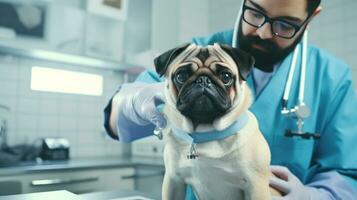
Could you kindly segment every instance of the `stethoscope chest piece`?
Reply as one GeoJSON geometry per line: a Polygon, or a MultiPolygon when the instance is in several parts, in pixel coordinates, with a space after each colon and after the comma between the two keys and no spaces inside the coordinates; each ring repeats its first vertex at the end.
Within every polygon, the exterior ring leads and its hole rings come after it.
{"type": "Polygon", "coordinates": [[[304,123],[304,119],[308,118],[310,115],[310,109],[306,105],[301,103],[293,108],[294,109],[288,109],[285,107],[283,108],[282,113],[283,114],[287,116],[296,120],[297,131],[293,131],[289,129],[286,129],[285,132],[284,136],[289,137],[294,137],[294,136],[303,138],[304,139],[308,139],[312,138],[314,139],[318,139],[322,136],[318,133],[312,133],[304,132],[303,129],[304,123]]]}

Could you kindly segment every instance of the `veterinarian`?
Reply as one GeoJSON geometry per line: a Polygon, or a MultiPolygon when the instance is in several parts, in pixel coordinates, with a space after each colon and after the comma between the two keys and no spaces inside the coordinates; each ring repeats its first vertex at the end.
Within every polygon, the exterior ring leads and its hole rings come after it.
{"type": "MultiPolygon", "coordinates": [[[[273,199],[293,199],[297,200],[310,199],[355,199],[357,187],[357,97],[353,86],[350,68],[343,62],[324,51],[311,45],[307,49],[306,82],[304,103],[310,108],[311,114],[304,122],[304,131],[321,135],[321,139],[304,139],[300,137],[293,137],[289,138],[284,136],[286,129],[296,130],[296,119],[284,116],[281,112],[283,95],[286,81],[288,76],[294,48],[301,42],[303,35],[309,24],[321,11],[320,0],[246,0],[240,11],[238,22],[234,31],[219,32],[210,37],[204,38],[194,38],[193,42],[199,45],[208,45],[216,42],[231,45],[236,42],[239,47],[253,55],[256,61],[254,68],[247,81],[253,92],[254,101],[250,109],[256,116],[260,124],[260,128],[270,146],[272,157],[272,171],[278,178],[271,178],[270,185],[283,193],[285,197],[277,197],[273,199]]],[[[155,127],[165,126],[165,119],[156,109],[155,105],[163,98],[163,80],[154,71],[148,70],[140,75],[135,83],[125,84],[121,87],[105,109],[105,126],[109,134],[120,141],[129,142],[152,134],[155,127]]],[[[294,78],[292,82],[292,91],[289,97],[288,107],[294,107],[298,98],[299,78],[294,78]]],[[[296,77],[300,76],[301,54],[297,57],[296,77]]],[[[188,187],[186,199],[194,199],[192,190],[188,187]]]]}

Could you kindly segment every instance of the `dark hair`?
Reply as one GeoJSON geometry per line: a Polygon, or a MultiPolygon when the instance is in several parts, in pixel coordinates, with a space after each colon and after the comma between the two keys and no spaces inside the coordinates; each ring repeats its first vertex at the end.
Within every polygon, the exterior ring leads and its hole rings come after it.
{"type": "Polygon", "coordinates": [[[321,2],[321,0],[307,0],[308,2],[307,10],[308,8],[308,14],[311,15],[316,9],[320,4],[321,2]]]}

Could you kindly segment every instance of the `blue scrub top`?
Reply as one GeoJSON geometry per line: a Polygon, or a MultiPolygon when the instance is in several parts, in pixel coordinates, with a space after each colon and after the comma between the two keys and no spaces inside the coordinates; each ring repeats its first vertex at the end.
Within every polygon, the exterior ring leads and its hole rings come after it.
{"type": "MultiPolygon", "coordinates": [[[[334,170],[338,171],[353,188],[357,189],[357,150],[355,146],[357,142],[357,98],[354,90],[350,68],[344,63],[328,53],[313,46],[309,45],[308,50],[308,59],[306,71],[305,98],[305,104],[311,109],[311,114],[304,122],[303,131],[313,133],[321,133],[321,139],[317,140],[308,140],[296,137],[292,138],[284,137],[285,129],[297,130],[296,124],[296,120],[286,117],[281,114],[282,102],[282,98],[286,81],[288,76],[292,55],[289,55],[282,63],[265,87],[258,96],[254,94],[255,88],[252,75],[249,76],[247,81],[253,92],[254,101],[250,109],[256,116],[259,122],[259,126],[268,143],[271,150],[272,158],[271,165],[282,165],[288,167],[303,183],[307,183],[316,173],[324,172],[334,170]]],[[[227,31],[225,32],[220,32],[208,38],[194,38],[193,42],[201,46],[210,45],[216,43],[231,45],[232,41],[233,31],[227,31]]],[[[299,58],[295,72],[289,101],[288,108],[291,108],[297,104],[300,72],[300,64],[301,58],[299,58]]],[[[138,81],[153,82],[162,81],[154,71],[149,70],[138,76],[138,81]]],[[[188,196],[193,196],[190,187],[188,191],[188,196]]]]}

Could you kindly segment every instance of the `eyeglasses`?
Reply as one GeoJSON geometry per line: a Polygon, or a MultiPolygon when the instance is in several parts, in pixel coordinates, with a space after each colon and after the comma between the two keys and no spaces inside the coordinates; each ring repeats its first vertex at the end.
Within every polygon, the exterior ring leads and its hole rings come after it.
{"type": "Polygon", "coordinates": [[[289,39],[293,38],[296,34],[301,28],[308,20],[309,16],[307,18],[300,26],[281,19],[273,19],[267,16],[262,12],[258,10],[245,5],[243,5],[243,20],[250,25],[254,27],[259,28],[263,26],[267,21],[271,24],[271,30],[273,34],[277,36],[282,38],[289,39]]]}

